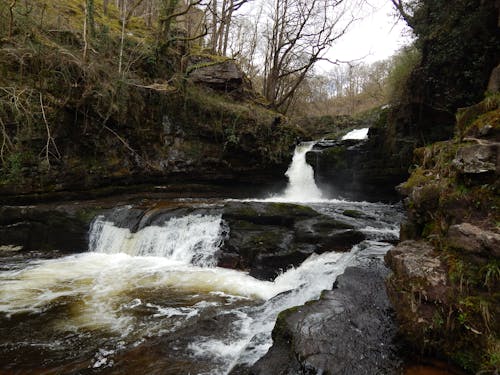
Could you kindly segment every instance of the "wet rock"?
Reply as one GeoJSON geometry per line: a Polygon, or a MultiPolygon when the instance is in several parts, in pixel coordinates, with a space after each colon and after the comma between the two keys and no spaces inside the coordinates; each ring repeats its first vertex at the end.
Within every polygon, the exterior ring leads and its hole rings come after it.
{"type": "Polygon", "coordinates": [[[457,225],[453,225],[449,228],[447,236],[447,242],[450,247],[478,255],[491,256],[500,257],[500,234],[490,231],[482,229],[469,223],[462,223],[457,225]]]}
{"type": "Polygon", "coordinates": [[[347,140],[321,144],[306,155],[306,161],[314,168],[316,181],[323,191],[329,192],[331,196],[336,197],[340,196],[348,199],[374,201],[398,201],[399,197],[394,187],[403,181],[407,175],[406,169],[402,168],[400,163],[386,156],[382,156],[379,149],[383,147],[375,140],[379,137],[373,134],[377,131],[371,131],[373,140],[365,141],[347,140]]]}
{"type": "Polygon", "coordinates": [[[1,206],[0,211],[0,245],[25,251],[59,250],[63,252],[82,252],[88,250],[88,240],[87,235],[90,223],[97,209],[61,207],[33,206],[1,206]]]}
{"type": "Polygon", "coordinates": [[[397,329],[392,317],[390,306],[384,287],[384,280],[387,270],[377,262],[366,268],[356,267],[347,268],[344,274],[339,276],[333,290],[324,291],[320,299],[282,312],[278,318],[272,334],[273,344],[268,353],[251,368],[250,373],[255,375],[339,374],[394,374],[399,373],[400,362],[395,354],[396,348],[394,341],[397,329]]]}
{"type": "Polygon", "coordinates": [[[365,237],[362,233],[354,230],[352,226],[319,213],[308,207],[293,204],[249,202],[241,203],[234,202],[225,205],[222,217],[229,228],[229,235],[222,248],[218,264],[225,267],[248,270],[251,276],[261,279],[274,279],[281,271],[293,266],[298,266],[313,253],[321,253],[327,251],[348,251],[357,243],[361,242],[365,237]]]}

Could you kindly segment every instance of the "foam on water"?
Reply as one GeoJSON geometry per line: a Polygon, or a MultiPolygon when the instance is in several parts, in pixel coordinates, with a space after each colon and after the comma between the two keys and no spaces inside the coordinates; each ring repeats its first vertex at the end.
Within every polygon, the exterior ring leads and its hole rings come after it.
{"type": "Polygon", "coordinates": [[[278,314],[285,309],[300,305],[310,300],[318,298],[322,290],[331,288],[337,276],[344,272],[345,268],[355,261],[357,248],[349,253],[327,253],[320,255],[312,255],[298,267],[289,270],[276,278],[274,282],[268,285],[271,298],[258,307],[244,308],[239,310],[240,317],[233,327],[228,327],[234,331],[223,339],[210,339],[202,338],[192,343],[189,347],[194,356],[205,358],[209,356],[219,360],[220,366],[206,374],[227,374],[237,364],[251,364],[266,353],[272,343],[271,333],[278,314]]]}

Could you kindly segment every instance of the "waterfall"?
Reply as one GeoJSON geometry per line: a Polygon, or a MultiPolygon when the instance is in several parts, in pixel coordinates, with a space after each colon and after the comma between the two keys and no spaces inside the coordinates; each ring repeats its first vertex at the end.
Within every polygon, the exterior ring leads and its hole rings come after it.
{"type": "Polygon", "coordinates": [[[186,264],[193,264],[204,267],[210,267],[215,265],[215,254],[224,239],[224,229],[220,215],[201,215],[197,214],[171,218],[161,226],[148,226],[132,234],[129,229],[116,227],[112,222],[106,221],[103,216],[97,217],[92,224],[90,231],[89,250],[93,252],[111,254],[123,253],[134,256],[151,256],[162,257],[186,264]]]}
{"type": "Polygon", "coordinates": [[[314,177],[314,170],[306,161],[306,153],[312,149],[316,142],[305,142],[296,146],[291,164],[285,174],[289,180],[288,185],[283,194],[278,196],[272,196],[269,200],[273,201],[296,202],[311,202],[324,200],[321,190],[316,185],[314,177]]]}
{"type": "Polygon", "coordinates": [[[369,128],[363,128],[361,129],[356,129],[349,132],[342,137],[342,140],[363,140],[368,138],[368,136],[369,128]]]}

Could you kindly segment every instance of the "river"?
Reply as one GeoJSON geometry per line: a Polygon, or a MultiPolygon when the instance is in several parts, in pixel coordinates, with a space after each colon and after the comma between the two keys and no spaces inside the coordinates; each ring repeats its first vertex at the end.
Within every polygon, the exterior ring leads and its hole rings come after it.
{"type": "Polygon", "coordinates": [[[190,206],[195,211],[146,225],[134,231],[113,221],[123,213],[134,209],[134,205],[120,206],[94,218],[89,231],[88,252],[63,256],[45,253],[35,255],[16,251],[5,251],[1,254],[0,291],[0,372],[41,373],[136,373],[141,367],[145,373],[154,373],[143,366],[154,364],[155,372],[165,374],[229,374],[233,368],[249,366],[266,353],[272,343],[271,332],[279,312],[317,298],[323,289],[331,289],[336,278],[349,266],[358,264],[367,258],[380,258],[398,238],[403,213],[399,205],[349,201],[325,198],[315,184],[312,168],[305,162],[305,154],[314,144],[310,143],[298,146],[287,174],[290,182],[283,194],[269,197],[262,202],[293,202],[305,204],[317,211],[351,225],[365,235],[366,239],[347,252],[328,252],[313,254],[298,266],[287,269],[273,280],[258,280],[245,272],[216,266],[219,250],[230,230],[222,218],[221,211],[230,200],[199,199],[191,200],[185,197],[161,204],[190,206]]]}

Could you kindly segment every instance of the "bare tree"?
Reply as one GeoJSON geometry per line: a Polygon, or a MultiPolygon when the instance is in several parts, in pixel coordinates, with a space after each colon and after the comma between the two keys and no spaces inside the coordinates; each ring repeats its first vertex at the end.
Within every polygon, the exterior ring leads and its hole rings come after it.
{"type": "Polygon", "coordinates": [[[345,34],[348,28],[355,19],[349,11],[349,6],[356,6],[351,2],[344,0],[274,0],[273,8],[270,13],[269,20],[265,34],[267,44],[264,67],[264,73],[263,94],[273,107],[286,113],[296,91],[316,62],[325,58],[325,53],[334,42],[345,34]]]}
{"type": "Polygon", "coordinates": [[[10,4],[9,5],[9,23],[8,36],[10,39],[13,35],[14,23],[14,7],[16,6],[17,0],[12,0],[10,4]]]}
{"type": "Polygon", "coordinates": [[[143,0],[136,0],[132,3],[130,8],[127,10],[127,2],[122,0],[121,5],[122,6],[121,11],[121,34],[120,43],[119,62],[118,71],[121,75],[122,71],[123,61],[124,43],[126,27],[128,22],[132,16],[135,10],[139,7],[143,0]]]}
{"type": "Polygon", "coordinates": [[[255,21],[260,19],[263,13],[263,6],[261,5],[258,9],[253,19],[248,17],[236,18],[235,19],[232,25],[232,30],[228,38],[229,45],[227,47],[231,52],[233,58],[237,59],[243,70],[245,72],[252,82],[256,83],[257,80],[261,79],[261,65],[258,61],[259,31],[259,24],[255,21]]]}
{"type": "Polygon", "coordinates": [[[409,26],[413,28],[414,24],[413,19],[413,14],[415,9],[418,5],[418,1],[416,0],[406,0],[408,1],[400,0],[391,0],[395,8],[401,17],[409,26]]]}
{"type": "Polygon", "coordinates": [[[108,15],[109,1],[110,0],[103,0],[103,14],[107,16],[108,15]]]}
{"type": "Polygon", "coordinates": [[[209,9],[212,15],[211,34],[211,47],[213,52],[225,56],[227,53],[230,34],[234,13],[238,11],[243,5],[251,1],[252,0],[222,0],[222,4],[216,0],[212,0],[210,4],[209,9]]]}
{"type": "MultiPolygon", "coordinates": [[[[187,35],[184,37],[172,37],[172,25],[175,20],[188,14],[198,5],[202,4],[203,0],[190,0],[181,3],[180,0],[160,0],[159,32],[157,39],[157,48],[160,49],[174,40],[180,40],[189,41],[198,39],[206,35],[207,31],[205,30],[199,32],[194,35],[187,35]]],[[[189,23],[190,19],[186,22],[189,23]]]]}

